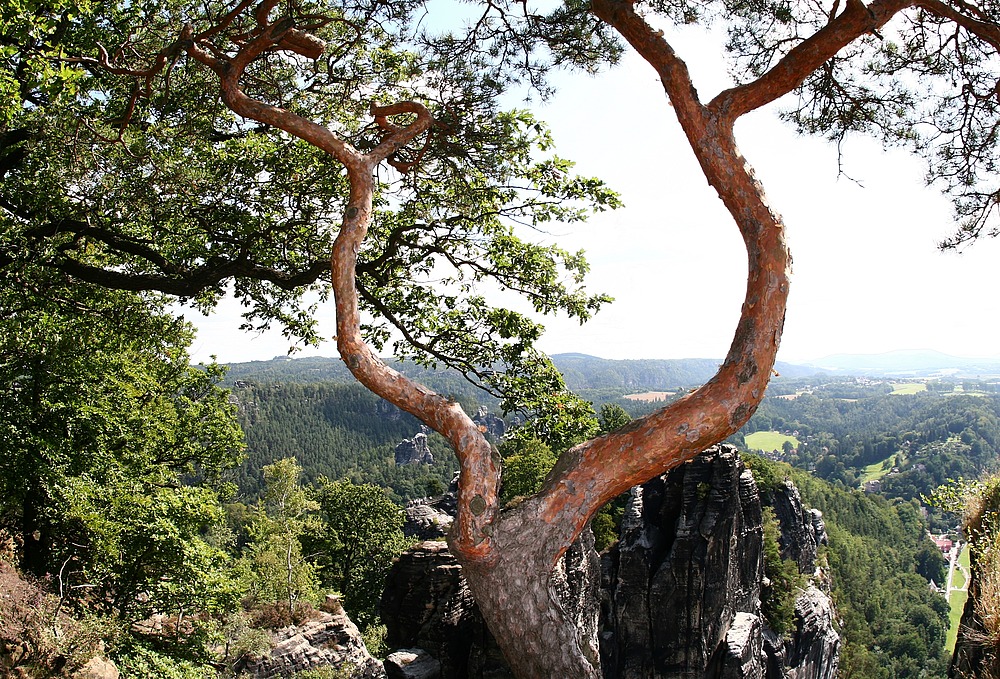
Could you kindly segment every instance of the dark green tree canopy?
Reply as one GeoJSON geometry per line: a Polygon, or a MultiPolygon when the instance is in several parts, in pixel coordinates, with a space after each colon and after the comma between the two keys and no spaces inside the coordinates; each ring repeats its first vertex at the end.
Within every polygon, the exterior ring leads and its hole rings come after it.
{"type": "MultiPolygon", "coordinates": [[[[229,290],[247,305],[247,327],[261,328],[278,321],[290,336],[315,342],[314,309],[328,294],[329,251],[351,192],[340,164],[317,148],[278,129],[235,116],[220,100],[218,77],[183,50],[192,41],[217,57],[232,56],[263,32],[274,3],[107,3],[94,7],[28,1],[34,19],[3,22],[0,81],[9,92],[0,129],[0,273],[35,263],[99,285],[126,290],[157,290],[208,308],[229,290]]],[[[485,279],[525,296],[537,311],[586,319],[609,298],[589,293],[581,283],[588,266],[582,255],[523,240],[523,227],[582,220],[590,210],[617,207],[617,197],[597,180],[572,174],[572,163],[554,155],[548,130],[526,110],[504,110],[498,102],[505,91],[522,79],[545,93],[545,72],[562,63],[594,68],[616,50],[583,5],[515,18],[501,6],[489,8],[473,25],[459,32],[426,29],[422,2],[375,2],[337,4],[293,3],[285,8],[283,48],[263,52],[249,65],[242,80],[247,94],[260,102],[303,114],[361,152],[377,146],[391,123],[372,120],[371,107],[409,100],[424,102],[435,118],[431,129],[378,170],[376,212],[357,270],[362,307],[372,318],[365,335],[378,349],[394,339],[397,355],[457,367],[498,394],[511,391],[493,372],[501,364],[513,364],[515,373],[530,374],[544,365],[529,349],[542,328],[521,314],[488,305],[482,294],[485,279]]]]}
{"type": "Polygon", "coordinates": [[[59,586],[70,601],[88,598],[88,606],[96,611],[111,609],[128,621],[146,618],[152,611],[171,613],[193,602],[209,611],[234,605],[236,598],[222,571],[228,558],[209,534],[221,521],[220,492],[227,492],[223,476],[240,458],[243,439],[225,390],[216,385],[222,376],[220,367],[191,368],[186,348],[192,336],[189,328],[165,311],[163,301],[153,296],[74,285],[59,272],[45,271],[17,277],[20,287],[0,285],[0,449],[0,533],[15,537],[21,547],[21,568],[34,575],[58,574],[59,586]]]}

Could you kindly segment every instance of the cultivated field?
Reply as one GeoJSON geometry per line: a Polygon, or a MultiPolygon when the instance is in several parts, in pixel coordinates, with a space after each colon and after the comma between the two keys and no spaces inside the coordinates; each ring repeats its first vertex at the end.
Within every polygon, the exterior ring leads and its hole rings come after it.
{"type": "Polygon", "coordinates": [[[891,385],[893,389],[892,394],[906,395],[913,394],[927,390],[927,387],[925,383],[908,382],[904,383],[892,383],[891,385]]]}
{"type": "Polygon", "coordinates": [[[759,431],[745,436],[745,444],[747,448],[751,450],[770,451],[776,450],[780,452],[785,441],[790,441],[797,448],[800,442],[796,437],[779,433],[775,431],[759,431]]]}

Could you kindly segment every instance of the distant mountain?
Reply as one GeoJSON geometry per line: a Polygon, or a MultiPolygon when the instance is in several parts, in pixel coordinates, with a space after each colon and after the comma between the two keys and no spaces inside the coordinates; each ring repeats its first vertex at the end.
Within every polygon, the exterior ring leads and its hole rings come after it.
{"type": "MultiPolygon", "coordinates": [[[[691,387],[702,384],[716,373],[723,359],[640,359],[620,360],[606,359],[579,353],[554,354],[551,359],[563,375],[569,388],[575,390],[617,389],[624,393],[637,390],[662,390],[691,387]]],[[[230,385],[238,381],[309,383],[326,382],[353,383],[354,379],[339,358],[317,357],[292,358],[281,356],[271,360],[230,364],[226,380],[230,385]]],[[[426,383],[437,391],[462,396],[474,396],[476,391],[454,371],[429,371],[411,364],[390,361],[390,366],[426,383]]],[[[775,369],[784,377],[810,376],[818,372],[816,367],[779,362],[775,369]]]]}
{"type": "Polygon", "coordinates": [[[1000,375],[1000,358],[974,358],[958,357],[931,350],[902,350],[876,354],[838,354],[812,361],[808,365],[827,370],[853,374],[876,375],[901,375],[923,376],[946,375],[961,377],[976,377],[1000,375]]]}
{"type": "MultiPolygon", "coordinates": [[[[722,359],[641,359],[619,360],[606,359],[578,353],[554,354],[551,359],[563,375],[570,389],[591,389],[622,388],[626,390],[657,390],[700,385],[712,377],[722,363],[722,359]]],[[[809,376],[817,372],[816,368],[780,362],[775,367],[782,376],[791,377],[809,376]]]]}

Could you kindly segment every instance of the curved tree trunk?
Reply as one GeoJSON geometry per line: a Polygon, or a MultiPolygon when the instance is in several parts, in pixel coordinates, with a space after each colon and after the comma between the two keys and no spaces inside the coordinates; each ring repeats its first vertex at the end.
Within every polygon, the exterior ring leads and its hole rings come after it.
{"type": "MultiPolygon", "coordinates": [[[[1000,47],[1000,34],[995,25],[936,0],[847,0],[839,14],[837,1],[828,21],[780,56],[769,70],[752,81],[725,91],[702,105],[685,66],[662,36],[634,11],[633,0],[592,0],[592,13],[616,29],[658,73],[674,111],[707,178],[734,219],[748,250],[747,294],[729,353],[716,376],[692,394],[611,434],[581,444],[563,454],[540,492],[508,512],[499,512],[500,461],[483,435],[459,406],[387,367],[362,340],[354,268],[371,220],[375,168],[385,160],[404,173],[409,167],[393,159],[393,154],[428,129],[432,121],[426,107],[411,101],[371,110],[384,138],[374,149],[364,154],[324,127],[290,111],[249,98],[238,82],[248,65],[268,50],[285,50],[316,59],[323,51],[322,41],[295,27],[293,18],[271,18],[279,0],[261,0],[252,11],[257,27],[237,44],[235,56],[211,46],[209,39],[250,9],[257,0],[243,0],[199,34],[186,25],[173,49],[182,49],[218,74],[224,103],[237,114],[279,128],[318,147],[346,166],[351,188],[342,226],[331,253],[332,282],[336,301],[338,349],[347,367],[369,389],[425,422],[450,440],[461,465],[457,516],[448,544],[461,565],[487,622],[518,677],[600,677],[595,640],[581,638],[570,612],[565,610],[552,583],[553,568],[599,508],[625,490],[681,464],[742,426],[761,402],[773,367],[783,327],[790,262],[780,218],[769,209],[764,193],[736,145],[732,129],[737,118],[792,91],[846,45],[886,24],[897,12],[912,6],[954,23],[994,48],[1000,47]],[[394,125],[388,118],[408,113],[406,126],[394,125]]],[[[163,50],[148,70],[116,70],[147,81],[168,67],[169,50],[163,50]]],[[[92,64],[110,69],[106,53],[92,64]]]]}
{"type": "MultiPolygon", "coordinates": [[[[188,52],[219,74],[224,102],[238,114],[284,130],[326,151],[347,168],[351,189],[342,225],[331,252],[332,282],[336,300],[338,349],[349,370],[369,389],[423,421],[451,441],[460,463],[458,516],[449,538],[449,547],[460,562],[484,617],[518,678],[568,677],[598,679],[601,675],[596,639],[582,638],[570,611],[565,610],[552,581],[553,568],[598,510],[617,495],[689,459],[743,426],[762,399],[775,359],[783,324],[790,262],[780,219],[768,209],[762,190],[735,145],[731,129],[735,117],[718,106],[704,106],[698,101],[685,67],[662,38],[632,11],[631,4],[614,0],[594,0],[594,13],[618,29],[659,72],[672,104],[707,177],[734,218],[747,246],[749,271],[746,296],[733,344],[717,375],[694,393],[609,435],[582,444],[564,453],[540,492],[508,512],[499,512],[500,462],[494,450],[461,407],[387,367],[362,340],[354,267],[371,220],[375,167],[431,126],[430,114],[423,106],[411,101],[371,111],[384,133],[384,140],[369,153],[361,153],[323,127],[289,111],[253,100],[240,89],[239,80],[247,65],[266,50],[281,48],[284,34],[265,31],[242,46],[235,57],[225,59],[198,46],[189,34],[188,52]],[[405,128],[391,124],[387,119],[400,113],[417,116],[405,128]]],[[[265,24],[276,2],[264,0],[257,12],[258,23],[265,24]]]]}
{"type": "Polygon", "coordinates": [[[734,119],[699,104],[685,67],[658,34],[633,12],[629,4],[595,0],[594,12],[621,31],[659,72],[679,119],[710,184],[715,187],[740,230],[746,244],[749,268],[746,296],[735,337],[724,364],[714,378],[686,398],[605,437],[586,442],[565,453],[537,496],[495,519],[490,559],[470,559],[453,545],[486,620],[518,677],[601,677],[595,641],[578,638],[576,626],[552,590],[550,574],[556,562],[600,507],[627,489],[688,460],[741,427],[759,405],[772,371],[783,326],[791,259],[784,242],[783,222],[768,207],[764,192],[738,150],[731,130],[734,119]]]}
{"type": "Polygon", "coordinates": [[[602,676],[595,622],[593,626],[580,625],[574,610],[568,609],[555,588],[553,570],[558,559],[570,546],[562,526],[545,521],[541,513],[541,504],[537,497],[526,501],[513,511],[503,513],[497,522],[491,541],[493,558],[488,560],[461,560],[466,579],[482,614],[515,675],[520,678],[577,677],[584,679],[598,679],[602,676]]]}

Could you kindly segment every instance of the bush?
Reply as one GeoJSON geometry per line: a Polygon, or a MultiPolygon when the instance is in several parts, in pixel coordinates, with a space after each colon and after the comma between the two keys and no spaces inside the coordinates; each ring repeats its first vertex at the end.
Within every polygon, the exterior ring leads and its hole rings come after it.
{"type": "Polygon", "coordinates": [[[764,568],[766,580],[761,590],[761,605],[762,613],[770,628],[777,634],[787,634],[793,630],[795,602],[806,578],[799,574],[797,563],[789,559],[783,559],[780,552],[778,523],[772,508],[766,505],[763,509],[763,550],[764,568]]]}

